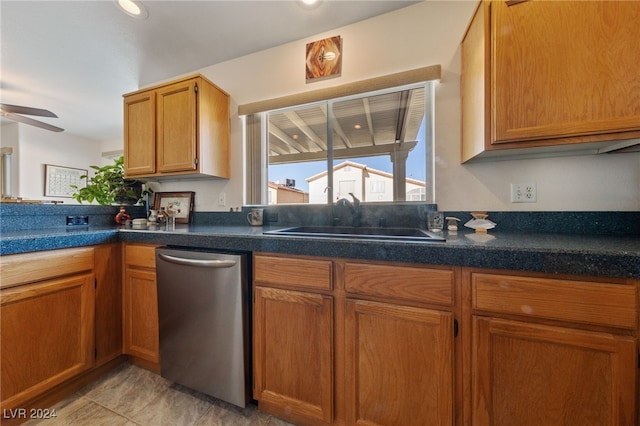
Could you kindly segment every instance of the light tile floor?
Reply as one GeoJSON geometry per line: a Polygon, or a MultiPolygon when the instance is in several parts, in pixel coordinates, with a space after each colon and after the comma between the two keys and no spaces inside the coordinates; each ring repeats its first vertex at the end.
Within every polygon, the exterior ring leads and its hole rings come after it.
{"type": "Polygon", "coordinates": [[[160,376],[144,369],[125,363],[113,370],[53,407],[56,414],[56,419],[30,420],[24,425],[55,426],[62,425],[85,426],[120,426],[154,426],[158,425],[177,426],[242,426],[249,425],[272,426],[291,426],[291,424],[270,415],[258,411],[255,405],[251,404],[243,409],[168,381],[160,376]]]}

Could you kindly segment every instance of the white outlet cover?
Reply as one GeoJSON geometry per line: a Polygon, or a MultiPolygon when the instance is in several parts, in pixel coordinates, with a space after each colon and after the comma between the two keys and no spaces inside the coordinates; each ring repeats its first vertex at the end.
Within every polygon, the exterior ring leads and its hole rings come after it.
{"type": "Polygon", "coordinates": [[[511,203],[533,203],[537,202],[537,187],[535,182],[530,182],[528,183],[523,183],[511,184],[511,203]]]}

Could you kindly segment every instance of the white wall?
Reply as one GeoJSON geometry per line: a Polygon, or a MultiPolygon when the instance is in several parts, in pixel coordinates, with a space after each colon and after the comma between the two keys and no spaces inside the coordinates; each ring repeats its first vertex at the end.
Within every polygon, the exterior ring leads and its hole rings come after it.
{"type": "Polygon", "coordinates": [[[87,169],[91,175],[91,170],[87,165],[101,164],[101,154],[100,145],[97,141],[84,139],[64,132],[57,133],[18,123],[13,123],[2,126],[2,145],[10,144],[14,147],[13,160],[12,158],[14,176],[13,183],[13,196],[19,196],[25,199],[59,200],[67,204],[78,204],[73,198],[59,197],[44,197],[44,191],[45,176],[44,169],[46,164],[83,169],[87,169]]]}
{"type": "MultiPolygon", "coordinates": [[[[341,84],[430,65],[442,64],[444,77],[436,87],[436,118],[435,125],[436,147],[436,201],[442,210],[535,210],[640,211],[640,153],[492,162],[460,165],[460,43],[476,5],[476,1],[445,1],[427,0],[416,5],[328,32],[188,73],[200,72],[231,95],[232,176],[231,180],[181,180],[151,184],[155,191],[196,190],[196,211],[223,211],[243,204],[243,129],[236,110],[238,105],[341,84]],[[338,34],[343,37],[343,69],[340,77],[309,84],[305,83],[304,60],[306,43],[338,34]],[[513,204],[508,200],[511,182],[516,183],[536,182],[538,190],[538,202],[534,204],[513,204]],[[219,196],[224,191],[226,202],[224,206],[219,205],[219,196]]],[[[42,163],[81,167],[91,164],[105,164],[99,152],[122,149],[122,141],[108,141],[98,144],[76,139],[68,135],[34,130],[27,131],[28,149],[21,136],[20,158],[30,158],[21,169],[21,196],[42,198],[42,163]]]]}
{"type": "MultiPolygon", "coordinates": [[[[621,210],[627,211],[640,210],[640,153],[491,162],[460,166],[460,54],[459,45],[476,5],[475,1],[428,1],[329,32],[205,68],[200,71],[230,94],[235,104],[242,104],[345,83],[434,64],[443,65],[443,78],[436,88],[436,200],[442,210],[547,210],[551,211],[580,210],[590,211],[621,210]],[[310,84],[305,84],[304,65],[305,43],[333,35],[343,36],[343,68],[341,77],[310,84]],[[538,190],[538,202],[534,204],[510,204],[509,185],[513,183],[536,182],[538,190]]],[[[236,109],[232,106],[233,176],[230,182],[197,183],[176,185],[176,189],[196,188],[201,210],[221,209],[217,206],[217,193],[225,191],[228,205],[241,205],[242,187],[241,131],[236,109]]]]}

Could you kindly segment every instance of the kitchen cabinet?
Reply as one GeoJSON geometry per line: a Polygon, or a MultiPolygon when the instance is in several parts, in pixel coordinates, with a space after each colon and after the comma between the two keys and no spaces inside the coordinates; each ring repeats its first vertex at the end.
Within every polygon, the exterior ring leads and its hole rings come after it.
{"type": "Polygon", "coordinates": [[[4,410],[28,407],[29,402],[57,386],[92,368],[94,361],[94,253],[93,248],[75,248],[0,257],[0,273],[2,285],[0,292],[1,361],[0,365],[2,405],[4,410]]]}
{"type": "Polygon", "coordinates": [[[640,27],[636,24],[640,19],[640,2],[576,1],[551,2],[534,0],[519,2],[483,0],[478,7],[461,45],[462,141],[462,163],[477,157],[502,156],[523,153],[552,155],[560,151],[574,150],[607,151],[618,146],[612,142],[640,137],[640,76],[637,72],[637,59],[640,55],[640,27]]]}
{"type": "Polygon", "coordinates": [[[453,270],[416,266],[404,266],[346,261],[344,279],[347,298],[345,306],[345,325],[346,418],[347,424],[388,425],[454,425],[454,333],[454,294],[455,276],[453,270]],[[430,303],[431,308],[410,306],[410,303],[430,303]]]}
{"type": "Polygon", "coordinates": [[[155,249],[158,245],[127,243],[124,247],[123,300],[123,337],[124,353],[130,355],[135,363],[152,370],[159,371],[160,366],[157,291],[155,263],[155,249]]]}
{"type": "Polygon", "coordinates": [[[608,279],[604,280],[577,277],[553,278],[544,275],[497,271],[469,270],[467,277],[471,286],[472,327],[471,354],[472,406],[471,423],[475,425],[506,424],[536,425],[567,424],[606,424],[627,425],[636,424],[637,384],[637,337],[638,305],[637,280],[608,279]]]}
{"type": "Polygon", "coordinates": [[[124,95],[124,144],[125,176],[133,178],[157,178],[175,176],[230,178],[230,160],[229,156],[230,144],[229,96],[215,85],[201,75],[197,75],[124,95]]]}
{"type": "Polygon", "coordinates": [[[322,259],[290,258],[257,254],[254,259],[254,309],[253,313],[254,353],[254,398],[259,401],[260,409],[301,424],[331,424],[333,419],[333,341],[333,297],[321,291],[331,291],[333,284],[333,266],[331,261],[322,259]]]}
{"type": "Polygon", "coordinates": [[[313,258],[259,253],[254,256],[254,398],[258,400],[260,409],[298,424],[358,424],[449,425],[454,423],[455,381],[455,289],[456,276],[454,269],[373,262],[359,262],[342,259],[313,258]]]}

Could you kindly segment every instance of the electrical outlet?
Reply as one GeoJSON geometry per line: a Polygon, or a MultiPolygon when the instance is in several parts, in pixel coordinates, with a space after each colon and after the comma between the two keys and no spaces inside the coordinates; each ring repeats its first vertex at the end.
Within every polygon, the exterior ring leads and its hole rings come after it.
{"type": "Polygon", "coordinates": [[[537,190],[536,183],[522,183],[518,184],[511,184],[511,203],[533,203],[537,202],[537,190]]]}
{"type": "Polygon", "coordinates": [[[218,205],[221,206],[225,206],[226,204],[226,196],[225,192],[221,192],[219,195],[218,200],[218,205]]]}

